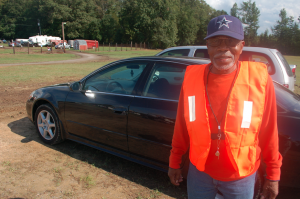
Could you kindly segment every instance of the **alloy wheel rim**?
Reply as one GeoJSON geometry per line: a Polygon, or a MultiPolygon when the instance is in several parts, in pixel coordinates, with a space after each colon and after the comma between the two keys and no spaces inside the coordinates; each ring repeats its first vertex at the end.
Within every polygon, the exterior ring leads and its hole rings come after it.
{"type": "Polygon", "coordinates": [[[49,111],[43,110],[38,114],[37,123],[38,128],[39,132],[44,139],[49,140],[53,139],[54,135],[55,137],[56,127],[55,122],[53,117],[49,111]]]}

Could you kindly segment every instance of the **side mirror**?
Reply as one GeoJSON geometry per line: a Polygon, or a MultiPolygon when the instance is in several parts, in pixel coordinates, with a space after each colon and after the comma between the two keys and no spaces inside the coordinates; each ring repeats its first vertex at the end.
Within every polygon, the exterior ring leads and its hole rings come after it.
{"type": "Polygon", "coordinates": [[[71,91],[78,91],[80,87],[80,83],[79,82],[75,82],[73,83],[69,86],[71,91]]]}

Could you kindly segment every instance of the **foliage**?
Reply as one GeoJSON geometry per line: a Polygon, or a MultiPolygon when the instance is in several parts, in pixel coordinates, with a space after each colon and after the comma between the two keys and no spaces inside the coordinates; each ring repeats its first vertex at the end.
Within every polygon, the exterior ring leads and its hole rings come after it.
{"type": "Polygon", "coordinates": [[[275,26],[271,28],[272,32],[278,43],[278,46],[282,52],[282,53],[287,54],[289,54],[300,53],[299,49],[300,39],[300,32],[298,24],[295,22],[293,17],[288,17],[285,9],[283,8],[280,12],[279,16],[280,18],[275,26]]]}
{"type": "MultiPolygon", "coordinates": [[[[66,22],[65,26],[65,39],[85,39],[98,40],[99,42],[113,45],[116,43],[145,43],[153,48],[165,48],[178,45],[206,45],[203,39],[206,35],[207,25],[211,19],[220,15],[227,15],[226,11],[222,10],[217,10],[211,7],[203,0],[0,0],[0,39],[12,40],[18,38],[27,38],[31,36],[39,34],[38,20],[40,21],[40,25],[42,35],[62,36],[62,22],[66,22]]],[[[267,30],[258,36],[257,34],[260,12],[253,0],[247,0],[239,5],[235,3],[230,10],[230,14],[238,18],[244,23],[245,39],[246,45],[251,46],[262,46],[266,47],[277,48],[285,54],[300,54],[300,49],[296,47],[300,44],[299,24],[300,17],[295,21],[293,17],[288,17],[284,8],[279,12],[280,19],[274,27],[271,27],[271,32],[267,30]]]]}
{"type": "Polygon", "coordinates": [[[257,44],[257,31],[259,27],[258,22],[259,24],[259,20],[258,19],[260,15],[260,11],[259,10],[256,6],[256,4],[254,1],[252,4],[252,0],[249,0],[245,2],[242,2],[241,6],[237,9],[237,13],[235,13],[236,6],[238,5],[234,4],[231,10],[234,13],[232,14],[237,14],[237,16],[245,26],[244,29],[245,40],[245,44],[248,46],[252,46],[257,44]]]}

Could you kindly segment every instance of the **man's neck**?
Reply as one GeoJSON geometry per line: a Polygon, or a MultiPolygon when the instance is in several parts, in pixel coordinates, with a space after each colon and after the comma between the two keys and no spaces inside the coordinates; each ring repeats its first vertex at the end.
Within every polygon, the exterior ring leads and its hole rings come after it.
{"type": "Polygon", "coordinates": [[[212,67],[211,72],[215,74],[229,74],[236,70],[238,65],[238,62],[233,65],[233,66],[226,70],[219,70],[215,67],[212,65],[212,67]]]}

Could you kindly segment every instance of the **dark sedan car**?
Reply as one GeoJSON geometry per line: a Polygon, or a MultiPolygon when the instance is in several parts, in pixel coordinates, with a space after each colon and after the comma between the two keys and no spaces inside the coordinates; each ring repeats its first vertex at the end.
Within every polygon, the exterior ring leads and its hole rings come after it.
{"type": "MultiPolygon", "coordinates": [[[[26,105],[28,116],[35,124],[40,137],[45,143],[55,144],[67,139],[87,145],[141,164],[164,171],[168,170],[168,163],[179,95],[186,68],[189,65],[209,63],[210,60],[189,58],[161,57],[139,57],[114,62],[98,69],[77,82],[55,85],[38,89],[31,94],[26,105]]],[[[278,108],[278,124],[280,144],[280,151],[284,157],[282,171],[281,186],[300,187],[299,178],[300,172],[298,168],[300,161],[300,135],[299,131],[300,123],[300,97],[279,84],[274,82],[278,108]]],[[[185,169],[189,161],[188,156],[183,156],[183,166],[185,169]]],[[[258,190],[263,180],[261,177],[257,184],[258,190]]]]}

